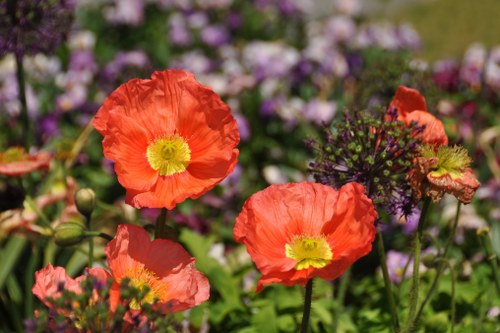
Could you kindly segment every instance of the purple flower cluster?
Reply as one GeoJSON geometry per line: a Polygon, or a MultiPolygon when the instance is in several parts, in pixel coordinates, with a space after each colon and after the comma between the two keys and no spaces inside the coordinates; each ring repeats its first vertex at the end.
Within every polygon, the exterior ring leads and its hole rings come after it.
{"type": "Polygon", "coordinates": [[[7,53],[12,53],[18,56],[22,56],[26,54],[47,53],[52,53],[60,44],[64,40],[73,20],[74,1],[70,0],[57,0],[53,1],[45,0],[18,0],[16,1],[4,1],[0,2],[0,55],[7,53]]]}

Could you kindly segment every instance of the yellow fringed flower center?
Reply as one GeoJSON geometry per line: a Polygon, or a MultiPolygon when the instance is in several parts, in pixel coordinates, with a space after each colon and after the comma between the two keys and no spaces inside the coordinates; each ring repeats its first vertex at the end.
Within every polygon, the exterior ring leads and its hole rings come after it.
{"type": "Polygon", "coordinates": [[[331,261],[333,257],[333,253],[325,237],[323,236],[312,236],[300,235],[294,237],[291,242],[285,245],[285,253],[286,257],[293,259],[297,261],[295,268],[298,270],[306,269],[310,267],[318,268],[322,268],[328,265],[331,261]]]}
{"type": "Polygon", "coordinates": [[[129,303],[130,309],[139,310],[144,303],[152,304],[156,301],[162,301],[166,299],[167,293],[167,286],[163,283],[160,280],[156,274],[143,267],[137,267],[133,269],[130,269],[125,276],[130,279],[130,286],[131,286],[139,290],[139,292],[143,293],[143,297],[140,299],[133,298],[129,303]]]}
{"type": "Polygon", "coordinates": [[[176,134],[177,135],[163,137],[155,140],[148,145],[146,153],[147,159],[150,165],[154,170],[158,171],[161,176],[168,176],[185,171],[191,160],[191,151],[188,144],[184,138],[176,134]]]}
{"type": "Polygon", "coordinates": [[[12,147],[1,153],[0,154],[0,162],[5,163],[9,163],[21,161],[24,161],[28,159],[25,151],[24,148],[20,147],[12,147]]]}
{"type": "Polygon", "coordinates": [[[464,169],[470,166],[472,160],[468,155],[467,150],[462,146],[454,145],[456,146],[448,146],[442,145],[438,147],[437,151],[430,145],[425,145],[420,148],[420,153],[422,157],[429,158],[437,157],[438,161],[436,166],[430,175],[437,178],[447,174],[453,179],[461,178],[464,169]]]}

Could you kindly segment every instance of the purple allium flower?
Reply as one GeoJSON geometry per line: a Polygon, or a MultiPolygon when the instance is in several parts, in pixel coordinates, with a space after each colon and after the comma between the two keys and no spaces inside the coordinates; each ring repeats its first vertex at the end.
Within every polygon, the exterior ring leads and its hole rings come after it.
{"type": "Polygon", "coordinates": [[[226,28],[220,25],[211,25],[206,27],[201,30],[201,38],[204,43],[211,47],[216,48],[228,43],[230,40],[230,36],[226,28]]]}
{"type": "Polygon", "coordinates": [[[310,163],[309,170],[317,182],[337,188],[349,182],[357,182],[365,186],[367,195],[372,199],[377,209],[393,215],[400,213],[408,217],[413,211],[414,205],[411,188],[406,179],[412,165],[412,160],[417,150],[418,142],[412,137],[412,131],[422,130],[415,124],[409,127],[394,117],[389,119],[385,112],[373,113],[356,111],[351,114],[346,112],[342,120],[335,123],[331,127],[326,127],[323,142],[314,147],[316,153],[315,160],[310,163]]]}
{"type": "Polygon", "coordinates": [[[13,53],[20,57],[26,54],[44,53],[49,54],[53,52],[65,38],[72,22],[75,3],[71,0],[17,0],[15,1],[4,1],[0,2],[0,55],[7,53],[13,53]]]}

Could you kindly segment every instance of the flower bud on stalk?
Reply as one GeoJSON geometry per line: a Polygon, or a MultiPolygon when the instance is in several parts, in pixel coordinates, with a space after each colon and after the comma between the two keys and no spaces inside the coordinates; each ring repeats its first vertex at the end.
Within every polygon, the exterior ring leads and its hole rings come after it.
{"type": "Polygon", "coordinates": [[[96,205],[96,198],[95,193],[92,189],[88,188],[84,188],[77,191],[75,196],[75,200],[76,206],[79,212],[87,218],[89,218],[93,211],[96,205]]]}
{"type": "Polygon", "coordinates": [[[55,228],[54,239],[55,243],[60,246],[71,246],[75,245],[79,243],[86,237],[85,232],[86,234],[86,229],[84,224],[74,218],[73,221],[67,222],[60,224],[55,228]]]}

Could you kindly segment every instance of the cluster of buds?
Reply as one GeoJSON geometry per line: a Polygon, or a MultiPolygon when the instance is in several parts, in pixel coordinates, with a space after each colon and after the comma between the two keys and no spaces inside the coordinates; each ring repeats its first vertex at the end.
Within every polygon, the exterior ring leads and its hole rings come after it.
{"type": "Polygon", "coordinates": [[[325,128],[325,138],[324,143],[311,142],[311,147],[317,151],[316,160],[310,163],[309,170],[318,182],[337,188],[347,183],[355,181],[364,185],[368,196],[372,199],[377,208],[392,214],[402,214],[406,216],[412,212],[414,204],[411,198],[411,188],[405,179],[412,166],[412,161],[417,150],[420,140],[415,138],[423,129],[415,123],[407,125],[403,121],[398,121],[395,113],[377,112],[379,113],[354,112],[352,116],[345,112],[343,121],[333,124],[331,128],[325,128]]]}

